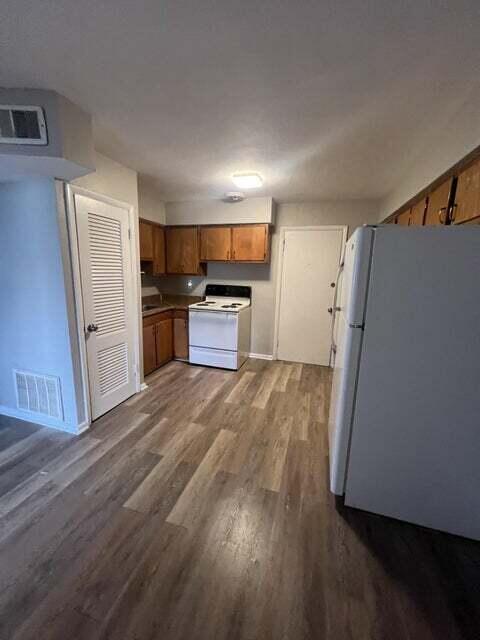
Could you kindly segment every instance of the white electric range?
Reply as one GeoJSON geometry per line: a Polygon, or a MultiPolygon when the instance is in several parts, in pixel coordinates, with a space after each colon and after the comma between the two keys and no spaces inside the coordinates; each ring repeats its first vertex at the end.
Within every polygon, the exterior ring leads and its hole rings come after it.
{"type": "Polygon", "coordinates": [[[236,370],[243,364],[248,357],[250,350],[251,311],[251,287],[247,286],[210,284],[206,284],[205,301],[189,305],[189,359],[191,363],[236,370]]]}

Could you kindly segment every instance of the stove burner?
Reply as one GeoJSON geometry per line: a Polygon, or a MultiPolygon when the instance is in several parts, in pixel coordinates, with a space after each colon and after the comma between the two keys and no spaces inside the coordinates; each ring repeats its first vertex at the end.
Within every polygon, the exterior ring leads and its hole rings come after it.
{"type": "Polygon", "coordinates": [[[234,309],[239,306],[241,306],[240,303],[232,303],[230,304],[222,305],[222,308],[233,309],[234,309]]]}
{"type": "Polygon", "coordinates": [[[197,303],[196,307],[197,306],[208,306],[214,303],[208,302],[200,302],[202,303],[197,303]]]}

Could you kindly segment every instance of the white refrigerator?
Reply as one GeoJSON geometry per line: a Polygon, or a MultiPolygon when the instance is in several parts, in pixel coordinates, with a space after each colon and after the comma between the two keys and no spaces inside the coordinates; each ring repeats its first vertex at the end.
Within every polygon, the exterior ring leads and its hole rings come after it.
{"type": "Polygon", "coordinates": [[[480,540],[480,227],[403,227],[384,225],[359,228],[347,242],[336,319],[336,349],[329,420],[330,484],[333,493],[345,496],[345,505],[480,540]]]}

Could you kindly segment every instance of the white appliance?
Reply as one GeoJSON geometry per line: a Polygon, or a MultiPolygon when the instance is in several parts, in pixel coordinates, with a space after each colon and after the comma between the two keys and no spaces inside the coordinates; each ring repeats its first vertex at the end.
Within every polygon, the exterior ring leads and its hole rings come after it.
{"type": "Polygon", "coordinates": [[[403,227],[384,225],[358,229],[347,243],[336,323],[336,350],[329,421],[330,479],[332,493],[345,496],[346,505],[480,540],[480,227],[403,227]]]}
{"type": "Polygon", "coordinates": [[[191,363],[237,370],[247,360],[250,350],[251,308],[251,287],[232,285],[207,284],[204,301],[189,306],[189,359],[191,363]]]}

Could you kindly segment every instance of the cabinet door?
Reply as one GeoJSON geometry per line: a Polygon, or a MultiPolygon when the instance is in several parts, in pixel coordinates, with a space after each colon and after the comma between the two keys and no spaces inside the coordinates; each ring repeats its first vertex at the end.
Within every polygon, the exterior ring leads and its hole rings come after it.
{"type": "Polygon", "coordinates": [[[171,318],[169,319],[161,320],[155,325],[156,331],[156,363],[158,367],[171,360],[173,356],[173,322],[171,318]]]}
{"type": "Polygon", "coordinates": [[[204,261],[229,261],[231,254],[231,227],[201,227],[200,232],[200,259],[204,261]]]}
{"type": "Polygon", "coordinates": [[[154,256],[154,249],[153,232],[154,228],[152,225],[140,220],[139,225],[140,255],[140,260],[153,260],[154,256]]]}
{"type": "Polygon", "coordinates": [[[452,179],[449,179],[428,195],[428,203],[425,218],[425,225],[436,225],[445,224],[447,220],[447,213],[452,179]]]}
{"type": "Polygon", "coordinates": [[[155,325],[151,325],[143,328],[143,362],[144,374],[145,376],[155,370],[157,366],[156,361],[157,363],[156,356],[155,325]]]}
{"type": "Polygon", "coordinates": [[[232,228],[232,260],[238,262],[268,262],[269,242],[268,225],[244,225],[238,226],[232,228]]]}
{"type": "Polygon", "coordinates": [[[155,226],[154,229],[154,250],[153,273],[155,275],[162,275],[166,273],[165,241],[165,233],[163,228],[155,226]]]}
{"type": "Polygon", "coordinates": [[[200,272],[199,256],[198,227],[169,227],[166,231],[166,259],[167,273],[178,274],[190,274],[194,275],[200,272]]]}
{"type": "Polygon", "coordinates": [[[480,216],[480,160],[476,160],[478,161],[459,174],[456,189],[455,203],[452,209],[452,222],[456,223],[462,223],[480,216]]]}
{"type": "Polygon", "coordinates": [[[184,317],[178,317],[173,320],[174,325],[173,329],[174,341],[174,358],[188,359],[189,352],[188,335],[188,328],[187,319],[184,317]]]}
{"type": "Polygon", "coordinates": [[[418,202],[411,208],[410,213],[410,224],[416,226],[423,226],[424,224],[425,213],[426,201],[424,197],[423,199],[418,202]]]}
{"type": "Polygon", "coordinates": [[[397,216],[396,222],[398,225],[405,226],[410,226],[411,222],[411,211],[409,208],[408,210],[401,213],[397,216]]]}

